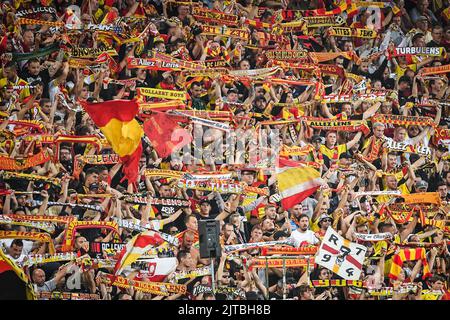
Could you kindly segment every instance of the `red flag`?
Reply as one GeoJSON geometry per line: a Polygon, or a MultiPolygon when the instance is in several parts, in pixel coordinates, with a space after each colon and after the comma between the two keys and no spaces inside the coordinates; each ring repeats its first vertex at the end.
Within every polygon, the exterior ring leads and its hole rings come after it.
{"type": "Polygon", "coordinates": [[[186,120],[179,116],[170,115],[166,113],[158,112],[153,112],[149,120],[145,122],[143,127],[145,133],[152,143],[159,157],[164,158],[170,155],[171,153],[179,150],[192,141],[192,137],[188,131],[179,126],[178,122],[186,120]]]}

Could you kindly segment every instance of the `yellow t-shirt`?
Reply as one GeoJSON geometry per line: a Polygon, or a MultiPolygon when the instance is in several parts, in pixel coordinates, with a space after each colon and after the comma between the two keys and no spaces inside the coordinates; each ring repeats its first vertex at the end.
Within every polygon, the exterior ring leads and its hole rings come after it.
{"type": "Polygon", "coordinates": [[[415,64],[411,64],[409,65],[408,65],[404,68],[403,68],[398,65],[397,65],[395,69],[395,73],[397,74],[397,79],[404,75],[407,69],[410,69],[415,72],[417,71],[417,65],[415,64]]]}
{"type": "Polygon", "coordinates": [[[322,145],[321,145],[319,150],[322,154],[330,159],[330,161],[336,161],[336,163],[339,159],[339,157],[342,153],[347,152],[347,148],[346,144],[342,144],[330,149],[324,144],[322,145]]]}
{"type": "MultiPolygon", "coordinates": [[[[7,80],[9,79],[5,78],[1,78],[3,79],[0,79],[0,89],[1,89],[8,85],[15,86],[19,85],[24,86],[28,85],[28,82],[20,78],[17,78],[17,81],[14,83],[7,80]]],[[[23,89],[15,89],[16,92],[19,92],[19,97],[22,102],[26,97],[30,96],[30,92],[29,88],[25,88],[23,89]]]]}

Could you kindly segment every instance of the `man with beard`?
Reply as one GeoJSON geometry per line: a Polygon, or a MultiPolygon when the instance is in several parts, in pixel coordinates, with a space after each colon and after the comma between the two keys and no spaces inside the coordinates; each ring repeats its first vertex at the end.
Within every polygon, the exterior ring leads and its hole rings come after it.
{"type": "Polygon", "coordinates": [[[195,233],[192,231],[187,231],[183,236],[181,245],[180,246],[180,251],[184,251],[188,252],[191,256],[194,262],[194,266],[197,266],[198,264],[207,265],[209,264],[209,259],[201,259],[199,250],[193,246],[193,245],[195,241],[195,233]]]}
{"type": "Polygon", "coordinates": [[[308,216],[306,214],[302,214],[299,218],[299,226],[296,230],[291,233],[290,239],[294,240],[295,243],[297,247],[310,244],[315,245],[319,243],[320,241],[317,237],[313,231],[309,230],[309,224],[310,220],[308,216]]]}

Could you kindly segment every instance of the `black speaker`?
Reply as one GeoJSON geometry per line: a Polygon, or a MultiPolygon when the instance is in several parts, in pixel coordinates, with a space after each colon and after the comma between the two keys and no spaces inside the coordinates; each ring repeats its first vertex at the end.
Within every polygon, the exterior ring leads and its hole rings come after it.
{"type": "Polygon", "coordinates": [[[200,220],[198,223],[199,236],[200,254],[200,258],[217,258],[221,256],[220,233],[220,222],[217,220],[200,220]]]}

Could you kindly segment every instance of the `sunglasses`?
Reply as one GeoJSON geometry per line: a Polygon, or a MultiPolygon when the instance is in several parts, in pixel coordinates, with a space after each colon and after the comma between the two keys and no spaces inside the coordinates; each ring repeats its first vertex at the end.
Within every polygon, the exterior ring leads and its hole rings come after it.
{"type": "Polygon", "coordinates": [[[326,222],[332,222],[332,219],[324,219],[321,221],[326,222]]]}

